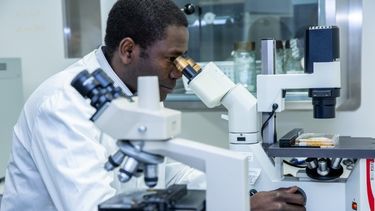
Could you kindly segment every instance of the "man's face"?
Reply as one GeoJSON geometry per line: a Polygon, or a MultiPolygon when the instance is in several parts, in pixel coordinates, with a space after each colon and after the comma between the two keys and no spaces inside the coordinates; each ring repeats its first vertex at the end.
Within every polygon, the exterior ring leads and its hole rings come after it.
{"type": "Polygon", "coordinates": [[[181,78],[182,74],[176,68],[173,62],[175,58],[183,54],[187,51],[188,41],[188,32],[186,27],[178,26],[169,26],[166,30],[166,35],[165,39],[156,42],[143,51],[148,55],[138,57],[136,64],[136,70],[137,76],[158,76],[159,80],[160,99],[163,101],[166,98],[167,94],[172,92],[176,84],[177,79],[181,78]]]}

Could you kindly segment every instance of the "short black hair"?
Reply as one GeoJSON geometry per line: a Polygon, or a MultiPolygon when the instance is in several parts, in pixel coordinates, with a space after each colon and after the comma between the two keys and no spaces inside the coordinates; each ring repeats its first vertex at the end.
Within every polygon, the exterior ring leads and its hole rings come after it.
{"type": "Polygon", "coordinates": [[[111,58],[113,53],[118,47],[120,41],[126,37],[132,38],[136,44],[140,45],[144,49],[151,45],[156,41],[162,40],[165,36],[165,30],[167,27],[172,25],[177,26],[188,26],[187,18],[177,5],[171,0],[118,0],[111,9],[108,15],[106,33],[105,38],[106,50],[111,58]]]}

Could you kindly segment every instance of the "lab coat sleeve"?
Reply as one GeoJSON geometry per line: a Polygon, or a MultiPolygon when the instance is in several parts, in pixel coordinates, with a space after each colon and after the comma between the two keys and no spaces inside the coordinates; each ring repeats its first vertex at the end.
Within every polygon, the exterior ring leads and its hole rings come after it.
{"type": "Polygon", "coordinates": [[[67,211],[71,210],[88,211],[97,210],[97,205],[101,202],[115,195],[115,190],[110,185],[113,180],[113,175],[104,169],[104,163],[107,161],[105,148],[99,142],[100,132],[89,119],[87,110],[82,109],[84,106],[89,107],[88,103],[71,93],[65,92],[60,92],[44,102],[40,108],[35,119],[32,137],[31,153],[48,191],[57,209],[67,211]]]}

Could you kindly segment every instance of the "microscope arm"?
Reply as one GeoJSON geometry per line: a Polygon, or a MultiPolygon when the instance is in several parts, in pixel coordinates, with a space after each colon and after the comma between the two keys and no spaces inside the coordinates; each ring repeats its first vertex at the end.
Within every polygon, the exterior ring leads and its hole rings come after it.
{"type": "Polygon", "coordinates": [[[340,64],[339,60],[334,62],[314,62],[314,72],[310,74],[290,74],[268,75],[257,75],[258,105],[258,112],[272,112],[272,106],[274,103],[278,104],[278,108],[275,112],[280,112],[284,110],[284,99],[282,95],[283,90],[294,89],[322,88],[333,88],[340,87],[341,76],[340,75],[340,64]]]}
{"type": "Polygon", "coordinates": [[[207,210],[240,210],[242,211],[249,210],[248,178],[247,157],[238,153],[200,143],[180,138],[175,138],[162,142],[148,142],[144,147],[145,151],[169,157],[175,160],[189,165],[206,173],[207,188],[206,192],[207,210]],[[234,196],[230,200],[228,196],[234,196]]]}
{"type": "MultiPolygon", "coordinates": [[[[138,152],[139,156],[144,155],[152,156],[152,154],[165,156],[186,164],[194,168],[202,171],[206,173],[207,188],[206,192],[207,210],[238,210],[244,211],[249,210],[248,185],[248,171],[247,156],[223,149],[192,141],[178,138],[172,139],[160,140],[172,135],[179,130],[172,130],[171,128],[180,128],[179,123],[179,112],[167,109],[157,110],[153,111],[149,110],[146,112],[138,107],[128,103],[125,99],[120,98],[114,100],[95,123],[99,127],[114,137],[120,139],[126,138],[139,140],[142,137],[149,140],[154,138],[154,141],[149,141],[143,145],[142,152],[138,152]],[[148,132],[140,130],[140,128],[146,128],[148,132]],[[231,200],[227,196],[234,196],[231,200]],[[155,141],[158,137],[159,141],[155,141]]],[[[130,152],[125,145],[118,143],[123,152],[130,152]]]]}
{"type": "Polygon", "coordinates": [[[262,143],[258,141],[258,119],[256,105],[257,107],[257,99],[245,88],[239,84],[235,85],[213,62],[208,63],[203,69],[201,69],[195,65],[194,61],[188,58],[188,59],[180,57],[176,59],[176,65],[190,81],[189,86],[200,99],[210,108],[221,104],[227,108],[228,114],[230,149],[238,152],[242,152],[248,156],[249,160],[258,159],[264,170],[272,181],[281,177],[280,172],[273,164],[265,152],[262,147],[262,143]],[[187,66],[187,62],[191,62],[187,66]]]}
{"type": "Polygon", "coordinates": [[[114,99],[111,103],[106,106],[105,111],[101,113],[100,117],[95,120],[95,125],[103,131],[112,137],[119,140],[165,140],[170,138],[179,134],[181,130],[181,123],[180,116],[182,112],[166,108],[152,109],[145,109],[141,107],[141,103],[137,98],[133,97],[134,102],[130,102],[124,98],[120,98],[114,99]]]}
{"type": "Polygon", "coordinates": [[[207,107],[211,108],[222,104],[228,110],[229,130],[230,143],[237,143],[244,144],[257,142],[257,134],[258,130],[257,123],[257,113],[256,108],[257,100],[246,88],[239,84],[235,84],[212,62],[210,62],[193,78],[189,81],[189,86],[194,92],[203,102],[207,107]]]}
{"type": "Polygon", "coordinates": [[[138,77],[138,99],[123,96],[120,89],[113,86],[113,81],[100,69],[90,75],[87,71],[83,71],[73,79],[72,85],[84,98],[90,98],[92,104],[98,111],[90,118],[99,128],[114,138],[119,139],[117,143],[119,150],[114,154],[110,156],[104,167],[107,171],[111,171],[119,167],[118,178],[121,182],[128,182],[134,174],[138,174],[138,170],[143,170],[145,183],[150,187],[155,187],[157,183],[157,165],[163,161],[164,155],[205,172],[207,177],[206,210],[213,211],[225,211],[229,210],[248,211],[250,207],[249,198],[248,171],[247,156],[223,149],[183,139],[170,139],[180,133],[180,112],[161,107],[159,102],[158,81],[156,77],[138,77]]]}

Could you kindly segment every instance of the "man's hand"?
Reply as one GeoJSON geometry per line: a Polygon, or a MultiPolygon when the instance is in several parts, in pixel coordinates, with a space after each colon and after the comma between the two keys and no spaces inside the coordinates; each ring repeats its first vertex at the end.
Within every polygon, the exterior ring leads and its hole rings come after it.
{"type": "Polygon", "coordinates": [[[304,206],[305,204],[305,197],[299,191],[298,187],[294,186],[287,188],[280,188],[272,191],[264,192],[259,192],[252,196],[250,200],[251,211],[304,211],[306,210],[304,206]]]}

